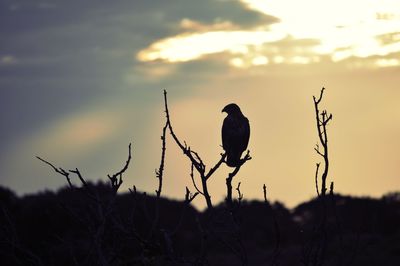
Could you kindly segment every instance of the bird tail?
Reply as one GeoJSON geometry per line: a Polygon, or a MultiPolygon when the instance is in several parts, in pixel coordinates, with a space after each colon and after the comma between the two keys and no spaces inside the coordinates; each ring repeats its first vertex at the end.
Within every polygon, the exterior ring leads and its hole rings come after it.
{"type": "Polygon", "coordinates": [[[236,153],[232,154],[227,154],[226,164],[230,167],[236,167],[240,165],[240,161],[241,153],[236,153]]]}

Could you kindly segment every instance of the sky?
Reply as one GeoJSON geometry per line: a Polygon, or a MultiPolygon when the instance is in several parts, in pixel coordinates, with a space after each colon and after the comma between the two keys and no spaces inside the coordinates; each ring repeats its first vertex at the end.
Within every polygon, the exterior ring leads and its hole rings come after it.
{"type": "MultiPolygon", "coordinates": [[[[244,165],[234,180],[234,187],[239,181],[245,199],[262,199],[262,184],[267,184],[269,199],[280,201],[290,207],[315,196],[314,180],[315,164],[321,160],[314,150],[317,139],[312,96],[318,95],[322,87],[326,88],[321,108],[326,109],[334,115],[328,129],[331,165],[328,181],[335,181],[335,192],[360,196],[380,196],[388,192],[400,190],[400,87],[400,4],[395,0],[301,0],[170,0],[64,1],[0,0],[0,184],[14,190],[20,195],[61,188],[67,181],[36,159],[38,155],[65,169],[79,168],[88,180],[107,180],[107,175],[121,169],[127,157],[128,145],[132,141],[132,163],[124,178],[122,192],[135,185],[139,190],[153,193],[157,185],[155,170],[159,165],[161,149],[160,135],[165,119],[163,109],[163,90],[167,89],[172,123],[177,135],[201,155],[207,166],[214,165],[221,152],[221,126],[225,115],[220,112],[227,103],[237,103],[250,121],[251,133],[249,148],[253,159],[244,165]]],[[[163,195],[183,200],[186,186],[193,190],[189,175],[190,165],[172,139],[168,137],[163,195]]],[[[225,198],[225,179],[230,169],[224,164],[209,181],[209,190],[215,204],[225,198]]],[[[204,200],[198,197],[193,204],[200,208],[204,207],[204,200]]]]}

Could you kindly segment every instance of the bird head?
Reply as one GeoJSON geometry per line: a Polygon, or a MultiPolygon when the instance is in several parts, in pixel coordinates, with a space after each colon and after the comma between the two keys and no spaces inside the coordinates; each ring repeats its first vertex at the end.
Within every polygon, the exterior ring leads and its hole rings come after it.
{"type": "Polygon", "coordinates": [[[240,110],[239,106],[234,103],[232,103],[227,105],[223,108],[222,112],[226,112],[229,116],[231,114],[233,115],[237,114],[241,114],[241,110],[240,110]]]}

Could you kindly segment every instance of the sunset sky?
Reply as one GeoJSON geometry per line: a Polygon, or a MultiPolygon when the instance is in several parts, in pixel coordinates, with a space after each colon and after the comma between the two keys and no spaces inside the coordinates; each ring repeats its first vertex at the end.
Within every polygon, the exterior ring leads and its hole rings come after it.
{"type": "MultiPolygon", "coordinates": [[[[125,176],[123,192],[134,185],[139,189],[153,193],[157,183],[154,171],[159,165],[161,146],[160,134],[164,121],[162,89],[167,89],[173,126],[178,136],[201,155],[207,166],[217,162],[222,151],[220,132],[224,115],[220,112],[227,103],[236,102],[250,121],[251,133],[249,148],[253,159],[246,164],[235,178],[234,185],[240,180],[245,199],[262,199],[262,185],[266,183],[271,200],[278,200],[291,207],[315,195],[314,181],[315,163],[322,161],[313,151],[318,139],[315,126],[312,96],[318,95],[322,87],[326,88],[322,106],[334,115],[328,129],[331,164],[329,180],[334,181],[336,193],[377,196],[400,189],[400,6],[399,0],[301,0],[172,0],[64,1],[0,0],[0,184],[9,187],[21,195],[65,186],[66,181],[34,157],[38,155],[66,169],[78,167],[89,180],[107,180],[106,175],[121,169],[127,157],[128,143],[133,142],[133,163],[125,176]]],[[[183,199],[186,185],[193,190],[189,176],[190,164],[169,137],[163,195],[177,199],[183,199]]],[[[214,204],[224,199],[225,179],[230,169],[225,165],[211,178],[209,186],[214,204]]],[[[204,199],[196,198],[194,205],[204,207],[204,199]]]]}

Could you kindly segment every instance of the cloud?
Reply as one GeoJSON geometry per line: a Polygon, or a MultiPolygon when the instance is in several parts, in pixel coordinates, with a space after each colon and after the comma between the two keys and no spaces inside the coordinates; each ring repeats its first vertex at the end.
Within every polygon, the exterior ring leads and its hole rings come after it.
{"type": "Polygon", "coordinates": [[[156,41],[138,53],[138,59],[144,62],[148,61],[161,60],[171,63],[181,62],[198,59],[211,54],[226,52],[231,53],[233,58],[229,61],[231,65],[242,68],[260,65],[257,58],[267,58],[262,65],[267,61],[294,64],[307,64],[320,62],[320,56],[329,56],[334,63],[349,58],[365,58],[373,56],[386,56],[400,51],[400,42],[397,37],[397,32],[400,25],[400,8],[394,6],[390,0],[382,3],[358,1],[354,1],[350,4],[346,1],[332,2],[309,0],[300,2],[284,1],[240,0],[248,8],[278,19],[270,20],[268,24],[261,23],[252,27],[238,27],[228,21],[219,21],[209,25],[204,25],[188,18],[182,21],[183,32],[156,41]],[[280,51],[286,48],[282,45],[286,39],[292,39],[300,43],[304,40],[311,42],[293,47],[290,56],[280,51]],[[269,60],[270,55],[266,50],[276,46],[278,53],[274,55],[284,60],[269,60]],[[237,56],[235,51],[241,51],[242,55],[237,56]],[[314,8],[307,9],[302,6],[311,6],[314,8]],[[384,42],[379,41],[382,35],[384,42]],[[255,47],[257,52],[250,51],[255,47]]]}
{"type": "Polygon", "coordinates": [[[320,41],[320,45],[315,47],[315,53],[320,54],[331,54],[334,61],[341,60],[350,57],[358,57],[363,58],[376,55],[384,56],[390,53],[394,53],[399,51],[399,42],[393,39],[390,43],[384,45],[376,41],[376,38],[383,35],[391,35],[397,32],[400,25],[400,8],[391,1],[364,1],[360,0],[354,1],[334,1],[336,2],[310,0],[294,3],[290,1],[272,1],[267,3],[263,1],[255,0],[241,0],[251,8],[270,15],[276,16],[282,20],[274,26],[276,30],[285,31],[289,35],[296,39],[310,38],[320,41]],[[304,6],[311,6],[314,8],[300,8],[304,6]],[[286,7],[291,5],[291,9],[286,7]]]}
{"type": "Polygon", "coordinates": [[[389,67],[400,66],[400,60],[396,58],[390,58],[388,59],[382,58],[378,59],[377,59],[375,63],[378,67],[389,67]]]}
{"type": "Polygon", "coordinates": [[[142,61],[152,61],[161,59],[170,62],[184,62],[200,58],[201,56],[228,51],[233,54],[240,52],[248,46],[250,45],[259,46],[263,44],[276,41],[285,37],[280,33],[272,34],[263,30],[259,30],[257,31],[212,31],[203,33],[185,34],[162,40],[152,44],[149,48],[141,51],[138,55],[138,59],[142,61]]]}

